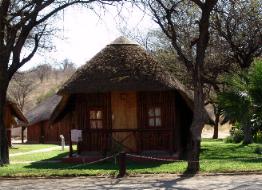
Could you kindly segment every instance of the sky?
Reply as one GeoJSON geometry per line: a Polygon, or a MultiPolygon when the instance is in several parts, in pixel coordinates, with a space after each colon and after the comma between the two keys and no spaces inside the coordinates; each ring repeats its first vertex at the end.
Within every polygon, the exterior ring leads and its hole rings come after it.
{"type": "Polygon", "coordinates": [[[149,30],[157,27],[150,17],[141,10],[137,8],[129,6],[121,10],[120,14],[118,9],[114,7],[108,7],[106,11],[97,10],[101,14],[99,15],[85,8],[75,7],[67,8],[63,13],[60,19],[58,19],[54,25],[58,27],[60,30],[57,37],[53,39],[53,45],[56,47],[50,52],[39,52],[26,64],[20,70],[27,70],[39,64],[47,63],[54,66],[65,59],[69,59],[79,67],[84,64],[103,48],[108,44],[118,37],[122,35],[120,28],[126,28],[130,31],[140,30],[144,33],[149,30]]]}

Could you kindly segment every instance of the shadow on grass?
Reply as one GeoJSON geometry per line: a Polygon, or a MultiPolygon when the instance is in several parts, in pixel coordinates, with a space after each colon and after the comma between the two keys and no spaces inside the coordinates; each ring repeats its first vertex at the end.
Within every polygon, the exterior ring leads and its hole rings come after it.
{"type": "Polygon", "coordinates": [[[59,160],[60,162],[60,160],[68,155],[68,152],[63,152],[59,154],[56,155],[56,156],[46,159],[40,161],[46,161],[46,162],[50,161],[54,161],[55,159],[55,161],[59,160]]]}
{"type": "MultiPolygon", "coordinates": [[[[115,160],[116,159],[113,159],[94,164],[82,163],[84,164],[74,163],[64,163],[60,162],[56,163],[52,162],[48,162],[51,161],[56,160],[66,155],[63,153],[52,158],[46,159],[48,160],[43,160],[40,162],[34,162],[30,164],[24,166],[24,168],[31,170],[31,169],[36,170],[47,170],[47,172],[54,173],[58,174],[62,172],[63,176],[86,175],[107,174],[109,173],[114,175],[118,173],[119,169],[119,167],[115,160]]],[[[165,164],[170,164],[170,162],[161,162],[147,161],[149,162],[142,161],[144,162],[130,161],[128,159],[126,167],[127,169],[127,173],[132,175],[135,174],[142,173],[147,174],[160,173],[164,173],[157,169],[162,165],[165,164]]],[[[185,173],[181,177],[186,178],[194,176],[191,174],[185,173]]],[[[172,173],[183,173],[183,169],[182,168],[182,172],[181,169],[177,171],[173,171],[172,173]]],[[[166,167],[162,170],[165,171],[166,167]]],[[[167,171],[169,174],[168,169],[167,171]]]]}
{"type": "MultiPolygon", "coordinates": [[[[221,164],[228,162],[230,163],[235,162],[247,164],[252,163],[258,164],[262,162],[262,156],[254,153],[253,151],[254,147],[244,146],[241,144],[223,144],[218,146],[210,145],[204,145],[201,151],[201,161],[211,163],[215,162],[216,164],[221,162],[221,164]],[[256,159],[253,158],[256,157],[256,159]]],[[[63,152],[51,158],[44,160],[40,162],[34,162],[23,167],[30,169],[42,169],[46,170],[50,169],[59,170],[79,170],[81,176],[81,171],[85,170],[96,171],[96,170],[103,171],[113,171],[118,172],[118,165],[114,159],[107,161],[102,162],[95,164],[81,164],[59,163],[51,163],[55,160],[59,160],[64,157],[69,153],[63,152]]],[[[153,162],[151,161],[145,162],[127,161],[127,172],[136,173],[153,173],[163,173],[163,171],[169,172],[169,165],[162,167],[164,168],[159,167],[164,164],[172,164],[172,173],[183,173],[182,177],[193,177],[194,173],[185,170],[185,165],[181,166],[177,169],[175,164],[168,162],[153,162]]]]}
{"type": "MultiPolygon", "coordinates": [[[[36,169],[59,169],[61,170],[68,169],[87,170],[85,169],[94,170],[118,170],[118,165],[115,160],[114,158],[110,160],[101,162],[95,164],[83,163],[73,163],[53,162],[55,161],[59,161],[64,157],[68,155],[68,154],[69,153],[65,152],[59,154],[55,156],[54,157],[39,161],[33,162],[30,164],[25,166],[25,168],[36,169]]],[[[158,167],[164,163],[162,162],[141,162],[127,161],[127,169],[133,170],[138,169],[148,169],[156,167],[158,167]]]]}

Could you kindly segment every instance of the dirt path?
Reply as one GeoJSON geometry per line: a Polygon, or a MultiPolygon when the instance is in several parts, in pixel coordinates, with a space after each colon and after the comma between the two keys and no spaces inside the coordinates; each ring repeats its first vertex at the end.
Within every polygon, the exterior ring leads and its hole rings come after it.
{"type": "Polygon", "coordinates": [[[87,177],[51,179],[0,179],[0,184],[1,190],[11,190],[20,189],[24,190],[31,189],[52,190],[57,189],[120,189],[126,190],[131,189],[174,189],[185,190],[198,189],[205,190],[236,189],[245,190],[249,189],[256,190],[262,190],[262,175],[228,175],[208,176],[204,176],[200,175],[192,177],[182,177],[175,175],[167,175],[155,175],[135,177],[129,177],[121,179],[116,179],[97,177],[87,177]]]}

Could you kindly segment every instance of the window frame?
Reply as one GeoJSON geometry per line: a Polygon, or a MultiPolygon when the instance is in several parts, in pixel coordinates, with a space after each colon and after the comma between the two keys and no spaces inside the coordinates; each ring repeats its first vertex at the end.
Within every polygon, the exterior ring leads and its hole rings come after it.
{"type": "Polygon", "coordinates": [[[89,125],[89,129],[104,129],[104,109],[99,107],[91,107],[93,108],[89,108],[88,111],[88,117],[89,125]],[[91,112],[94,111],[95,113],[96,118],[91,118],[91,112]],[[98,112],[101,111],[101,119],[98,119],[97,116],[97,112],[98,112]],[[94,122],[96,123],[95,127],[96,126],[95,128],[93,128],[91,123],[94,122]],[[101,128],[97,127],[98,125],[99,122],[101,122],[101,128]]]}
{"type": "Polygon", "coordinates": [[[163,124],[162,123],[162,110],[161,106],[155,105],[157,106],[152,106],[148,107],[147,112],[147,124],[148,128],[162,128],[163,124]],[[153,119],[154,121],[154,125],[150,125],[150,119],[153,119]],[[156,115],[156,109],[158,108],[160,110],[159,115],[156,115]],[[160,121],[160,125],[156,125],[156,122],[158,118],[160,121]],[[152,108],[153,110],[153,114],[151,117],[149,113],[152,108]]]}

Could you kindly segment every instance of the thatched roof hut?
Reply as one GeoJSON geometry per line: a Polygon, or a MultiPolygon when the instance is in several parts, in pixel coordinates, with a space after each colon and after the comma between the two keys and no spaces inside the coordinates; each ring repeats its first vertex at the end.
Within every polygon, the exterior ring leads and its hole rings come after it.
{"type": "Polygon", "coordinates": [[[69,124],[65,123],[64,124],[58,123],[52,125],[50,121],[50,118],[55,108],[59,103],[61,101],[62,97],[57,95],[54,95],[50,97],[43,101],[38,105],[27,113],[26,118],[27,116],[29,123],[23,127],[25,128],[26,126],[27,130],[27,142],[32,143],[59,143],[60,141],[60,135],[63,135],[67,142],[70,128],[69,124]]]}
{"type": "Polygon", "coordinates": [[[66,123],[62,123],[51,124],[50,120],[51,116],[54,111],[55,107],[58,105],[62,98],[61,96],[57,95],[53,95],[43,101],[38,105],[26,114],[26,116],[28,119],[29,123],[26,125],[24,125],[24,128],[27,128],[27,142],[32,143],[60,143],[61,139],[60,140],[60,135],[63,135],[67,143],[69,136],[70,125],[66,123]]]}
{"type": "Polygon", "coordinates": [[[77,71],[64,85],[57,93],[61,95],[68,94],[83,93],[104,92],[120,90],[125,91],[125,90],[144,91],[157,91],[175,89],[185,96],[190,97],[189,91],[185,89],[184,85],[179,82],[171,73],[169,73],[165,67],[157,62],[153,57],[137,44],[130,42],[127,38],[121,37],[108,45],[77,71]]]}
{"type": "Polygon", "coordinates": [[[177,90],[185,99],[188,105],[192,110],[193,106],[193,94],[167,70],[164,66],[159,63],[147,52],[143,48],[137,44],[124,37],[119,37],[114,41],[103,49],[84,65],[77,70],[72,76],[59,90],[57,94],[63,96],[63,99],[53,115],[51,120],[55,120],[66,104],[70,95],[82,93],[98,93],[114,91],[148,91],[177,90]]]}
{"type": "Polygon", "coordinates": [[[192,93],[169,72],[163,65],[159,63],[147,52],[137,44],[130,41],[124,37],[120,37],[107,46],[97,54],[83,66],[77,70],[67,82],[62,86],[57,94],[63,97],[52,115],[52,122],[62,121],[64,116],[71,114],[71,122],[73,126],[83,131],[83,141],[78,145],[82,152],[83,150],[92,151],[110,151],[115,143],[120,144],[126,151],[137,152],[141,152],[150,150],[160,150],[179,153],[186,149],[186,142],[190,137],[189,129],[193,115],[192,110],[193,106],[192,93]]]}
{"type": "Polygon", "coordinates": [[[8,143],[10,147],[11,145],[11,129],[17,127],[18,127],[18,125],[17,121],[24,123],[28,123],[27,119],[25,117],[22,112],[18,107],[16,103],[8,96],[6,102],[4,110],[4,122],[6,129],[7,127],[7,131],[8,143]]]}
{"type": "Polygon", "coordinates": [[[35,107],[27,113],[25,115],[28,120],[28,122],[27,126],[33,125],[40,122],[49,120],[55,108],[61,100],[62,97],[57,95],[54,95],[47,98],[47,99],[41,102],[40,103],[40,104],[35,107]]]}
{"type": "Polygon", "coordinates": [[[20,122],[27,123],[28,123],[28,121],[22,112],[18,107],[16,103],[9,97],[7,97],[6,105],[6,109],[9,111],[6,111],[6,114],[7,118],[10,112],[10,117],[11,115],[13,119],[10,120],[11,124],[11,125],[8,125],[10,128],[12,124],[13,124],[13,127],[16,127],[16,123],[15,118],[17,118],[20,122]]]}

